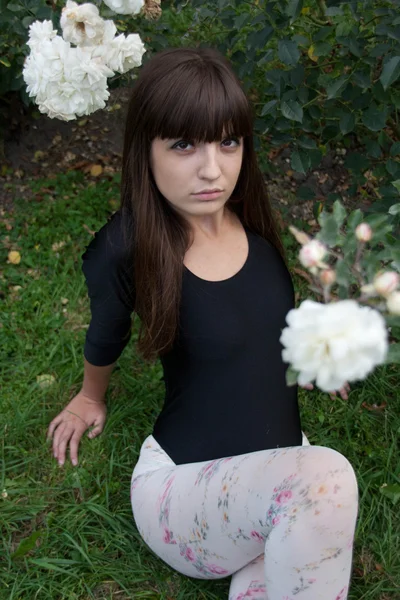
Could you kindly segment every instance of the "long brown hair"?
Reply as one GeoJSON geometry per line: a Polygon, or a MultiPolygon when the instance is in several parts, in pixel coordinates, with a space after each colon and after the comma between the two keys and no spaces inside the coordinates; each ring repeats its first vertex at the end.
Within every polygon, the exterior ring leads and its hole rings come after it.
{"type": "Polygon", "coordinates": [[[158,53],[142,67],[132,93],[127,112],[122,164],[121,211],[124,218],[124,234],[130,244],[136,293],[135,310],[141,321],[138,344],[138,350],[145,359],[151,360],[171,349],[178,330],[184,256],[191,243],[190,227],[183,217],[176,213],[159,191],[155,183],[150,166],[151,141],[156,137],[210,142],[222,139],[223,131],[227,137],[232,135],[243,137],[243,161],[237,184],[227,206],[238,215],[244,225],[274,245],[286,262],[285,254],[270,204],[263,176],[258,166],[253,144],[253,115],[251,106],[229,62],[216,50],[209,48],[173,48],[158,53]]]}

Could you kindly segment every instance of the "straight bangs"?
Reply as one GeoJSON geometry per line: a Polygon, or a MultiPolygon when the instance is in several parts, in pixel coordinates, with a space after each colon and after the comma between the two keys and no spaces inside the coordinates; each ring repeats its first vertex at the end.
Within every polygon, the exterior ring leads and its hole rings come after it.
{"type": "Polygon", "coordinates": [[[244,138],[252,135],[252,111],[245,95],[230,73],[226,73],[221,69],[207,67],[196,61],[189,61],[180,65],[171,73],[166,74],[162,81],[158,83],[160,103],[150,109],[152,117],[151,122],[146,129],[151,139],[157,138],[166,139],[184,139],[191,142],[211,142],[234,136],[244,138]]]}

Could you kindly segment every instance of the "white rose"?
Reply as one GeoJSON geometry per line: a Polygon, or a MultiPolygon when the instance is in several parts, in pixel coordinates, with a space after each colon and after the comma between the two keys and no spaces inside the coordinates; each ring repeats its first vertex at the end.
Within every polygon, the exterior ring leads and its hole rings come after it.
{"type": "Polygon", "coordinates": [[[395,315],[400,315],[400,293],[399,291],[395,291],[390,294],[387,298],[387,307],[389,312],[395,315]]]}
{"type": "Polygon", "coordinates": [[[104,0],[104,3],[113,11],[118,14],[138,14],[141,10],[144,5],[144,0],[104,0]]]}
{"type": "Polygon", "coordinates": [[[114,74],[100,59],[92,57],[91,52],[87,49],[79,48],[71,48],[70,43],[63,40],[60,36],[56,36],[52,40],[43,42],[39,51],[32,51],[25,61],[23,75],[30,96],[35,96],[35,100],[41,112],[46,114],[51,118],[57,118],[67,121],[72,120],[79,116],[90,114],[100,108],[104,108],[109,95],[106,79],[114,74]]]}
{"type": "Polygon", "coordinates": [[[96,47],[93,51],[93,56],[98,58],[112,70],[120,73],[124,73],[135,67],[142,65],[142,56],[146,51],[143,42],[138,34],[130,34],[126,37],[122,34],[115,37],[106,43],[96,47]]]}
{"type": "Polygon", "coordinates": [[[327,252],[327,247],[318,240],[314,239],[304,245],[301,249],[299,255],[299,259],[302,265],[308,268],[318,266],[320,266],[323,258],[327,252]]]}
{"type": "Polygon", "coordinates": [[[60,24],[63,31],[63,36],[64,40],[72,43],[78,46],[88,46],[100,44],[104,35],[105,21],[99,15],[99,10],[95,5],[88,3],[79,5],[75,2],[71,0],[67,0],[66,6],[62,10],[60,24]]]}
{"type": "Polygon", "coordinates": [[[370,226],[366,223],[361,223],[356,227],[355,234],[358,240],[364,242],[370,241],[372,237],[372,230],[370,226]]]}
{"type": "Polygon", "coordinates": [[[381,272],[376,275],[374,279],[373,286],[377,293],[385,297],[392,293],[399,286],[400,280],[400,275],[393,271],[389,271],[385,272],[381,272]]]}
{"type": "Polygon", "coordinates": [[[388,334],[384,319],[379,312],[368,306],[360,306],[355,300],[344,300],[328,304],[323,304],[306,299],[298,309],[291,309],[286,317],[287,327],[283,329],[280,340],[284,348],[282,355],[283,360],[299,372],[298,384],[302,386],[315,380],[318,387],[327,392],[338,390],[347,382],[362,380],[378,365],[383,364],[388,350],[388,334]]]}
{"type": "Polygon", "coordinates": [[[37,50],[42,43],[46,41],[50,41],[52,39],[57,35],[57,31],[53,28],[53,24],[49,19],[44,21],[36,21],[32,23],[29,27],[29,38],[26,44],[33,50],[37,50]]]}

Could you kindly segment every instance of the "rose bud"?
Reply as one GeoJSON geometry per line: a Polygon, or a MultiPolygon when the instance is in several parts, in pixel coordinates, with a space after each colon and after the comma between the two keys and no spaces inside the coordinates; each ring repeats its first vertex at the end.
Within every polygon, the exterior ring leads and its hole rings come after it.
{"type": "Polygon", "coordinates": [[[385,272],[380,272],[375,276],[373,284],[376,291],[379,294],[385,297],[395,291],[398,286],[400,282],[400,275],[393,271],[389,271],[385,272]]]}
{"type": "Polygon", "coordinates": [[[357,226],[355,230],[355,234],[358,240],[362,242],[367,242],[371,240],[372,236],[372,230],[370,226],[366,223],[362,223],[357,226]]]}
{"type": "Polygon", "coordinates": [[[326,247],[318,240],[315,239],[304,245],[300,251],[299,255],[299,259],[302,265],[308,268],[313,267],[318,265],[327,252],[326,247]]]}
{"type": "Polygon", "coordinates": [[[395,291],[390,294],[387,299],[387,307],[389,312],[395,315],[400,315],[400,293],[399,291],[395,291]]]}
{"type": "Polygon", "coordinates": [[[325,286],[332,285],[336,280],[336,272],[332,269],[325,269],[321,271],[320,276],[320,280],[325,286]]]}

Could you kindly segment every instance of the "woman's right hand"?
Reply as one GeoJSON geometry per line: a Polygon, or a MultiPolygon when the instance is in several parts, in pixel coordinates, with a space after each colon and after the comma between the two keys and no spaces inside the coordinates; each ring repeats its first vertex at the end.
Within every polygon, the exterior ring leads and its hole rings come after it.
{"type": "Polygon", "coordinates": [[[107,409],[104,401],[92,399],[85,395],[81,390],[69,403],[51,422],[48,429],[47,438],[49,440],[53,439],[52,447],[54,456],[60,465],[64,465],[67,445],[69,444],[70,458],[73,465],[78,465],[78,447],[83,434],[89,427],[94,426],[94,428],[89,432],[88,437],[92,439],[101,433],[104,427],[107,409]]]}

